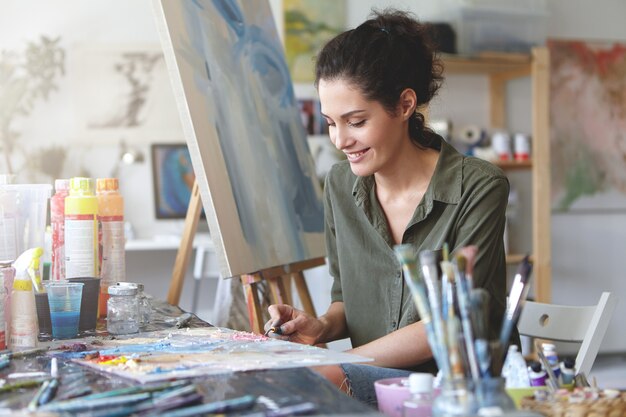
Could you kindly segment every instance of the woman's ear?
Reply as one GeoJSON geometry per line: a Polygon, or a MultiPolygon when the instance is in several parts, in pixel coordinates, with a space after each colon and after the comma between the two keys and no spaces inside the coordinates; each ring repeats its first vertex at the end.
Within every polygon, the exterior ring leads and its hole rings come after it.
{"type": "Polygon", "coordinates": [[[400,96],[399,104],[399,108],[403,119],[407,120],[413,115],[416,110],[417,106],[417,100],[415,90],[408,88],[403,90],[400,96]]]}

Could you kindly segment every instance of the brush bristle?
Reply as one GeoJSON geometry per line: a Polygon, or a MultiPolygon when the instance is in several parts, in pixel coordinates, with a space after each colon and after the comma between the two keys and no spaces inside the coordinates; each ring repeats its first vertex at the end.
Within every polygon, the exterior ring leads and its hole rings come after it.
{"type": "Polygon", "coordinates": [[[466,268],[466,261],[467,263],[465,256],[461,255],[457,255],[455,259],[456,259],[457,269],[458,267],[459,272],[464,273],[466,268]]]}
{"type": "Polygon", "coordinates": [[[423,265],[436,265],[437,263],[437,256],[436,252],[428,250],[425,250],[420,252],[419,257],[420,263],[423,265]]]}
{"type": "Polygon", "coordinates": [[[394,251],[399,262],[403,263],[412,262],[416,262],[416,256],[414,250],[412,246],[407,244],[394,245],[394,251]]]}

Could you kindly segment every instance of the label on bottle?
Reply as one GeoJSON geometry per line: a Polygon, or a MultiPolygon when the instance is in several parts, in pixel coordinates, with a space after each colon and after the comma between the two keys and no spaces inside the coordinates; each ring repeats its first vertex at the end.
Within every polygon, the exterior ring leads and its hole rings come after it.
{"type": "Polygon", "coordinates": [[[97,259],[96,254],[97,248],[96,244],[97,240],[97,224],[94,215],[67,215],[65,221],[65,267],[66,278],[79,277],[91,277],[96,276],[97,272],[96,263],[97,259]]]}
{"type": "Polygon", "coordinates": [[[125,248],[124,225],[122,216],[108,216],[99,218],[102,229],[102,242],[101,249],[102,253],[101,266],[101,285],[110,286],[125,279],[125,248]]]}
{"type": "Polygon", "coordinates": [[[0,217],[0,260],[7,260],[12,261],[17,258],[17,223],[15,218],[7,216],[5,217],[0,217]]]}
{"type": "Polygon", "coordinates": [[[36,347],[38,339],[37,338],[37,316],[22,316],[14,315],[11,325],[10,346],[12,349],[17,348],[32,348],[36,347]]]}

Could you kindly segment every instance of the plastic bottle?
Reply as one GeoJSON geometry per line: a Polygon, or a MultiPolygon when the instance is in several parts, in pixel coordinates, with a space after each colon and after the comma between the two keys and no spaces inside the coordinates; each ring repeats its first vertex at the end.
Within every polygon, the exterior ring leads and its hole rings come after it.
{"type": "Polygon", "coordinates": [[[55,182],[55,193],[50,200],[50,219],[52,228],[51,259],[51,280],[65,280],[65,274],[65,199],[69,194],[69,189],[70,179],[57,179],[55,182]]]}
{"type": "Polygon", "coordinates": [[[6,331],[7,325],[5,315],[7,292],[4,286],[4,279],[2,274],[0,274],[0,349],[2,350],[6,349],[6,344],[7,340],[6,331]]]}
{"type": "Polygon", "coordinates": [[[530,383],[528,373],[526,362],[523,356],[519,351],[517,345],[511,345],[508,350],[506,358],[503,366],[502,375],[506,380],[505,384],[506,388],[520,388],[529,387],[530,383]]]}
{"type": "Polygon", "coordinates": [[[567,358],[560,364],[561,373],[560,374],[562,387],[568,388],[573,387],[575,375],[575,362],[573,359],[567,358]]]}
{"type": "Polygon", "coordinates": [[[556,378],[558,379],[560,375],[559,359],[556,350],[556,345],[549,343],[542,343],[542,349],[543,353],[551,367],[553,371],[556,378]]]}
{"type": "Polygon", "coordinates": [[[11,295],[15,274],[15,270],[12,265],[12,261],[0,261],[0,276],[2,279],[3,287],[5,291],[4,308],[5,339],[7,344],[9,343],[10,339],[11,307],[11,295]]]}
{"type": "Polygon", "coordinates": [[[39,259],[43,252],[43,248],[33,248],[26,251],[18,257],[14,264],[16,275],[13,284],[11,299],[11,321],[10,342],[9,344],[11,349],[21,349],[36,348],[38,340],[38,322],[33,289],[34,271],[35,265],[38,265],[39,259]]]}
{"type": "Polygon", "coordinates": [[[17,203],[18,195],[16,189],[7,184],[7,179],[0,179],[0,260],[7,261],[13,261],[17,258],[18,234],[18,207],[17,203]]]}
{"type": "Polygon", "coordinates": [[[432,397],[433,383],[433,375],[426,373],[413,373],[409,375],[409,387],[411,394],[411,398],[407,400],[403,403],[403,417],[431,417],[432,413],[433,395],[432,397]]]}
{"type": "Polygon", "coordinates": [[[546,384],[547,375],[546,371],[542,369],[541,363],[533,361],[528,368],[528,373],[531,386],[545,386],[546,384]]]}
{"type": "Polygon", "coordinates": [[[71,179],[69,194],[65,199],[65,268],[66,278],[79,277],[96,277],[98,272],[98,225],[97,221],[98,201],[92,190],[92,182],[91,178],[77,177],[71,179]]]}
{"type": "Polygon", "coordinates": [[[102,230],[101,243],[101,269],[100,273],[101,281],[99,303],[99,317],[105,317],[107,312],[108,287],[119,282],[125,281],[125,247],[124,224],[124,205],[123,198],[119,192],[119,183],[117,178],[99,178],[97,182],[98,218],[102,230]]]}

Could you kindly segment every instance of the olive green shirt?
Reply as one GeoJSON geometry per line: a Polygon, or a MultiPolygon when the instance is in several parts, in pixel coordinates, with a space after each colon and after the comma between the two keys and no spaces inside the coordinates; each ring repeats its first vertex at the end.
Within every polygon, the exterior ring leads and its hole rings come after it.
{"type": "MultiPolygon", "coordinates": [[[[333,302],[343,302],[348,330],[353,347],[360,346],[417,321],[419,317],[402,274],[402,269],[393,252],[394,244],[385,215],[377,199],[374,176],[358,177],[353,174],[346,160],[334,165],[326,178],[325,189],[325,228],[329,270],[334,279],[331,298],[333,302]]],[[[477,245],[479,249],[473,274],[474,286],[486,288],[490,295],[490,325],[492,336],[496,339],[504,311],[506,293],[506,268],[503,238],[509,183],[501,169],[486,161],[462,155],[440,138],[440,155],[432,178],[403,235],[402,243],[413,245],[416,255],[423,250],[439,250],[447,242],[451,251],[469,245],[477,245]]]]}

